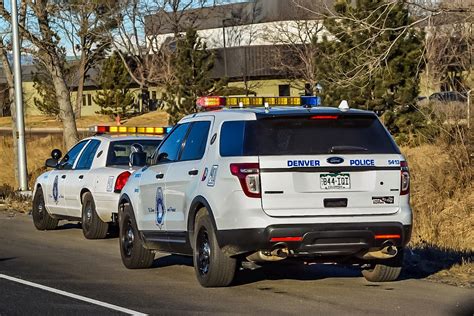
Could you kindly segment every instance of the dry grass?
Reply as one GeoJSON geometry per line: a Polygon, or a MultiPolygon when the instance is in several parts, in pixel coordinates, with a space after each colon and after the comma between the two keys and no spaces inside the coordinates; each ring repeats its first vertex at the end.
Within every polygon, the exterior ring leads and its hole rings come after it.
{"type": "Polygon", "coordinates": [[[146,126],[155,127],[159,127],[168,126],[168,120],[169,116],[166,112],[160,111],[154,111],[149,113],[148,113],[125,120],[121,123],[126,126],[139,126],[148,127],[146,126]]]}
{"type": "Polygon", "coordinates": [[[442,270],[436,273],[429,277],[432,280],[438,281],[444,283],[460,286],[467,287],[474,287],[474,263],[465,261],[462,263],[453,265],[453,266],[447,269],[442,270]]]}
{"type": "MultiPolygon", "coordinates": [[[[50,157],[50,153],[53,148],[59,148],[63,151],[62,140],[62,136],[45,136],[47,137],[36,138],[38,137],[27,138],[26,142],[27,148],[29,179],[29,186],[32,187],[37,176],[45,170],[44,164],[46,159],[50,157]]],[[[0,185],[7,184],[13,187],[17,187],[15,182],[14,167],[14,161],[12,139],[10,136],[0,136],[0,161],[2,161],[2,171],[0,174],[0,185]]]]}
{"type": "MultiPolygon", "coordinates": [[[[50,153],[53,148],[59,148],[64,151],[60,135],[41,137],[28,136],[26,141],[27,147],[29,178],[30,188],[34,183],[35,178],[45,170],[44,165],[45,160],[50,157],[50,153]]],[[[3,163],[4,170],[0,175],[0,185],[5,184],[16,187],[14,172],[14,162],[12,140],[10,136],[0,136],[0,159],[3,163]]],[[[168,114],[164,112],[156,111],[122,121],[123,125],[132,126],[154,126],[156,127],[167,126],[168,120],[168,114]]],[[[26,123],[28,127],[61,127],[61,122],[51,117],[39,116],[27,116],[26,123]]],[[[80,118],[77,122],[78,127],[86,127],[101,123],[111,125],[115,123],[110,117],[103,115],[97,115],[80,118]]],[[[0,127],[9,127],[11,123],[11,117],[0,117],[0,127]]]]}
{"type": "Polygon", "coordinates": [[[8,211],[12,213],[19,212],[26,213],[30,211],[32,207],[32,202],[31,197],[26,195],[22,195],[14,190],[11,186],[7,185],[0,185],[0,211],[8,211]]]}
{"type": "Polygon", "coordinates": [[[436,145],[428,144],[412,148],[402,148],[411,168],[411,202],[414,214],[414,223],[412,239],[410,245],[412,250],[407,258],[409,274],[426,277],[434,280],[462,286],[474,287],[474,281],[474,186],[473,182],[474,170],[471,162],[472,156],[467,135],[457,128],[448,136],[442,133],[436,145]]]}
{"type": "MultiPolygon", "coordinates": [[[[62,127],[62,124],[60,120],[54,117],[50,117],[42,115],[34,115],[30,116],[26,116],[25,122],[25,126],[28,128],[36,127],[37,128],[46,127],[50,128],[57,127],[62,127]]],[[[80,128],[87,128],[87,127],[99,124],[113,124],[115,121],[106,115],[100,115],[98,114],[93,116],[85,116],[80,118],[76,120],[77,127],[80,128]]],[[[0,117],[0,127],[11,127],[11,117],[0,117]]]]}
{"type": "Polygon", "coordinates": [[[412,178],[411,195],[414,212],[414,231],[411,243],[416,246],[425,245],[435,245],[441,248],[446,248],[454,250],[474,250],[474,205],[473,168],[469,165],[460,169],[456,160],[460,158],[453,152],[456,148],[437,145],[424,145],[413,148],[404,148],[403,151],[409,163],[412,178]]]}
{"type": "MultiPolygon", "coordinates": [[[[131,119],[122,120],[122,124],[128,126],[147,126],[160,127],[168,125],[168,115],[166,112],[158,111],[147,113],[142,115],[130,118],[131,119]]],[[[46,127],[50,128],[55,127],[62,127],[62,124],[60,120],[54,117],[43,116],[42,114],[37,116],[27,116],[25,120],[25,126],[28,128],[36,127],[37,128],[46,127]]],[[[115,120],[110,117],[111,116],[97,114],[93,116],[85,116],[76,120],[77,128],[86,128],[95,125],[103,124],[106,125],[115,125],[115,120]]],[[[0,127],[11,127],[11,117],[0,117],[0,127]]]]}

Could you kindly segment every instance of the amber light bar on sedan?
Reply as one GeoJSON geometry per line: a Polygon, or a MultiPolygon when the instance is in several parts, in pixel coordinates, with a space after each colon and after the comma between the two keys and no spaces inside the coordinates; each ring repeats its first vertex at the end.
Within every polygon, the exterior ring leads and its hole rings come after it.
{"type": "Polygon", "coordinates": [[[107,133],[114,134],[140,134],[161,135],[166,134],[170,132],[172,128],[171,126],[165,127],[144,127],[122,126],[115,126],[99,125],[89,127],[89,131],[94,132],[98,134],[103,134],[107,133]]]}

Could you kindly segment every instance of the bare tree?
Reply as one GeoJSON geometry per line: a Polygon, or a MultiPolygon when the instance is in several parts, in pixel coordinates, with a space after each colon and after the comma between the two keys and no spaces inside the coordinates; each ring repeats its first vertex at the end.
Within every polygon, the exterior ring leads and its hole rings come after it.
{"type": "MultiPolygon", "coordinates": [[[[333,21],[337,23],[348,23],[352,24],[351,34],[365,32],[371,34],[365,40],[358,43],[346,51],[329,57],[344,64],[349,55],[357,53],[358,59],[353,59],[352,71],[339,72],[337,67],[334,71],[332,79],[342,86],[351,86],[355,82],[360,82],[362,78],[369,77],[384,65],[396,46],[408,36],[412,30],[426,30],[428,34],[426,38],[425,48],[427,55],[420,57],[419,64],[420,72],[424,63],[423,57],[434,66],[439,65],[439,60],[443,54],[453,55],[453,46],[444,47],[452,52],[445,51],[441,54],[443,43],[440,42],[441,37],[448,34],[441,35],[440,28],[434,28],[432,24],[446,25],[456,21],[456,30],[449,35],[451,43],[455,41],[459,41],[454,33],[461,34],[470,38],[467,42],[471,43],[469,49],[463,44],[466,51],[471,49],[467,56],[472,56],[472,27],[474,5],[471,0],[450,1],[424,0],[393,0],[379,1],[377,8],[363,16],[354,15],[349,11],[340,12],[336,8],[341,3],[322,0],[314,0],[310,6],[306,0],[292,0],[296,6],[312,14],[320,16],[327,21],[333,21]],[[401,4],[410,11],[410,21],[404,25],[392,26],[390,17],[391,12],[396,11],[401,4]],[[380,39],[386,37],[388,33],[395,31],[399,34],[386,45],[381,46],[380,39]]],[[[472,57],[464,57],[456,62],[465,64],[467,59],[471,58],[467,63],[472,63],[472,57]]],[[[336,39],[344,34],[329,34],[336,39]]],[[[460,45],[454,45],[454,49],[459,49],[460,45]]],[[[455,55],[462,57],[457,51],[455,55]]],[[[449,59],[453,58],[444,58],[445,62],[449,59]]]]}
{"type": "MultiPolygon", "coordinates": [[[[254,90],[261,86],[261,82],[253,82],[249,81],[252,70],[254,72],[260,69],[250,69],[248,62],[249,51],[252,45],[257,41],[263,38],[263,30],[256,24],[262,12],[262,4],[260,0],[255,0],[248,3],[248,5],[238,7],[230,12],[224,12],[222,23],[223,31],[223,35],[225,38],[225,45],[224,50],[227,50],[228,47],[239,47],[239,50],[243,51],[240,61],[233,61],[233,63],[238,63],[240,66],[240,70],[244,87],[245,94],[247,95],[254,90]]],[[[223,63],[228,63],[227,58],[225,58],[223,63]]],[[[227,69],[227,64],[224,64],[225,68],[227,69]]]]}
{"type": "MultiPolygon", "coordinates": [[[[426,64],[426,77],[430,86],[437,90],[452,90],[465,92],[469,90],[472,83],[467,80],[472,76],[474,34],[473,31],[474,11],[466,9],[465,12],[458,7],[459,12],[454,11],[450,12],[445,12],[433,18],[429,19],[425,28],[426,32],[425,43],[425,52],[424,56],[426,64]]],[[[447,8],[455,9],[453,3],[449,3],[447,8]]]]}
{"type": "MultiPolygon", "coordinates": [[[[54,13],[58,10],[57,2],[44,0],[33,1],[29,0],[22,0],[20,5],[19,20],[20,36],[33,45],[31,51],[38,59],[42,61],[52,76],[60,110],[59,116],[63,124],[63,137],[66,147],[72,147],[79,139],[68,86],[65,79],[64,70],[65,66],[64,49],[60,42],[60,38],[56,30],[54,13]]],[[[2,6],[0,9],[0,16],[4,19],[6,23],[10,23],[11,19],[10,13],[2,6]]]]}
{"type": "Polygon", "coordinates": [[[176,39],[182,35],[186,29],[193,26],[198,19],[196,12],[208,2],[201,0],[153,0],[149,1],[129,0],[123,9],[118,28],[110,31],[109,36],[115,51],[119,53],[130,74],[131,78],[145,95],[149,87],[164,86],[174,78],[170,62],[176,43],[176,39]]]}
{"type": "Polygon", "coordinates": [[[274,52],[273,61],[273,67],[282,73],[298,87],[307,89],[306,93],[313,94],[316,92],[314,88],[318,82],[316,74],[316,63],[321,62],[317,59],[318,45],[317,39],[324,29],[322,23],[315,14],[314,20],[300,20],[279,22],[275,24],[270,28],[266,30],[265,37],[276,46],[274,52]]]}
{"type": "Polygon", "coordinates": [[[12,122],[11,124],[12,128],[12,135],[14,155],[14,162],[15,186],[18,186],[18,181],[19,177],[18,170],[18,161],[17,156],[18,142],[17,137],[16,114],[15,101],[14,84],[14,79],[12,69],[8,59],[8,53],[9,49],[8,44],[3,37],[0,40],[0,57],[4,74],[6,78],[8,89],[8,97],[12,122]]]}
{"type": "Polygon", "coordinates": [[[111,45],[110,40],[106,35],[109,30],[115,28],[120,20],[120,10],[123,1],[116,0],[86,1],[77,1],[61,2],[61,10],[59,11],[58,22],[62,34],[70,47],[71,51],[75,58],[76,62],[72,65],[76,73],[73,80],[77,85],[77,93],[74,110],[76,118],[80,117],[82,104],[84,86],[87,74],[90,69],[101,61],[104,57],[111,45]]]}

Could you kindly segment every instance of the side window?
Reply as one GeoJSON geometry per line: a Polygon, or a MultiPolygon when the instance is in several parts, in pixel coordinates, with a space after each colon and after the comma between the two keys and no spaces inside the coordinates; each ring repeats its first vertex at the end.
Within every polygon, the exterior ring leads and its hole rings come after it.
{"type": "Polygon", "coordinates": [[[158,149],[157,153],[155,155],[155,163],[159,163],[177,161],[179,153],[181,149],[183,140],[185,137],[190,124],[191,123],[186,123],[180,125],[176,127],[173,131],[163,142],[158,149]]]}
{"type": "Polygon", "coordinates": [[[89,141],[90,140],[86,140],[80,142],[71,148],[68,153],[64,156],[60,163],[60,169],[70,170],[73,166],[80,153],[83,148],[89,141]]]}
{"type": "Polygon", "coordinates": [[[221,128],[220,139],[220,155],[224,157],[235,156],[242,156],[243,154],[244,135],[245,129],[245,121],[229,121],[223,123],[221,128]]]}
{"type": "Polygon", "coordinates": [[[199,122],[194,122],[191,127],[188,135],[186,139],[185,144],[180,160],[184,161],[187,160],[199,160],[203,157],[205,150],[209,131],[211,122],[209,121],[201,121],[199,122]]]}
{"type": "Polygon", "coordinates": [[[86,170],[90,169],[96,152],[100,144],[100,140],[91,140],[81,155],[79,159],[75,169],[81,169],[86,170]]]}

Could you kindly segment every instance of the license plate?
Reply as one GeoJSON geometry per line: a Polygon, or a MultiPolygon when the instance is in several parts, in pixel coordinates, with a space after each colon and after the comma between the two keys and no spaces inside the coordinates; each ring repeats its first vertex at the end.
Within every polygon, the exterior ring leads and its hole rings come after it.
{"type": "Polygon", "coordinates": [[[341,173],[339,174],[321,174],[320,177],[320,185],[321,189],[329,190],[334,189],[350,189],[350,174],[341,173]]]}

